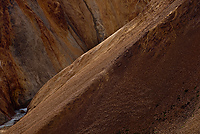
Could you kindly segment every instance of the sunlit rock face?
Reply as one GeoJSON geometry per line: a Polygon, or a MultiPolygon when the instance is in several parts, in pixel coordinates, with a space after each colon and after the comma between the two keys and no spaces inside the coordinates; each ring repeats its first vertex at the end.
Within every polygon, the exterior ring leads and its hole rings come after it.
{"type": "Polygon", "coordinates": [[[0,0],[0,99],[0,115],[4,115],[1,119],[0,124],[11,117],[14,113],[14,109],[27,105],[32,98],[45,82],[46,82],[53,76],[65,67],[69,65],[79,56],[105,39],[115,31],[139,14],[148,5],[149,1],[127,0],[123,1],[119,0],[62,0],[0,0]]]}
{"type": "MultiPolygon", "coordinates": [[[[104,134],[123,133],[188,133],[199,133],[199,109],[200,103],[199,99],[200,91],[200,52],[200,0],[152,0],[144,11],[101,43],[79,57],[75,61],[52,78],[40,89],[31,102],[28,108],[28,113],[18,122],[5,133],[52,134],[57,133],[61,134],[86,133],[104,134]]],[[[89,5],[94,3],[87,1],[89,5]]],[[[63,6],[70,3],[62,3],[63,6]]]]}

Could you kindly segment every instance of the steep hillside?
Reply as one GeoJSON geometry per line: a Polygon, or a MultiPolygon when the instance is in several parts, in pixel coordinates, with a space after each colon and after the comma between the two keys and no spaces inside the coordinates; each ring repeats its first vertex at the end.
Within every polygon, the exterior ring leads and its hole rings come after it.
{"type": "Polygon", "coordinates": [[[141,14],[97,46],[81,56],[70,65],[59,73],[44,85],[36,95],[29,106],[29,113],[5,133],[49,133],[131,133],[198,133],[200,130],[198,126],[199,115],[200,67],[200,44],[200,0],[177,0],[173,1],[165,0],[152,0],[146,10],[141,14]]]}
{"type": "Polygon", "coordinates": [[[63,0],[65,1],[57,0],[0,0],[0,99],[0,124],[1,124],[11,117],[14,113],[14,109],[25,106],[29,103],[32,98],[41,87],[45,83],[57,73],[70,64],[79,56],[102,41],[114,32],[136,16],[145,8],[149,1],[140,1],[134,0],[130,1],[112,0],[63,0]]]}

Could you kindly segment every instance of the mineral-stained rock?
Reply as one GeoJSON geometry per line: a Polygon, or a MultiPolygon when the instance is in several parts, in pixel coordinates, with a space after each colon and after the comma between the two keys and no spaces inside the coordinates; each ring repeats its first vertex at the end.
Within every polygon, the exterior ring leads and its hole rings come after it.
{"type": "MultiPolygon", "coordinates": [[[[200,80],[200,33],[200,0],[177,0],[173,1],[163,0],[151,0],[149,7],[141,14],[97,46],[81,56],[70,65],[55,76],[43,86],[30,103],[28,114],[6,132],[9,133],[37,133],[42,134],[49,133],[65,133],[69,134],[74,133],[141,133],[170,133],[189,132],[182,129],[187,119],[191,117],[185,128],[187,130],[193,114],[199,110],[194,110],[199,102],[200,80]]],[[[199,132],[199,127],[195,127],[195,123],[190,132],[193,133],[199,132]]]]}
{"type": "Polygon", "coordinates": [[[102,41],[114,32],[136,16],[145,8],[149,1],[143,1],[133,0],[129,1],[113,0],[52,0],[0,0],[0,103],[0,111],[8,118],[14,114],[14,109],[24,106],[26,106],[40,88],[45,83],[57,73],[70,64],[79,56],[102,41]]]}

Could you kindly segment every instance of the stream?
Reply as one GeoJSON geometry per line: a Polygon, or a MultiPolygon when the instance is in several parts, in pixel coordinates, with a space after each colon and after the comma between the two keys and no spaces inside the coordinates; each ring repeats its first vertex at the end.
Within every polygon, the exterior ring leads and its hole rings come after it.
{"type": "Polygon", "coordinates": [[[11,120],[7,122],[0,126],[0,129],[7,127],[11,127],[13,125],[18,121],[26,114],[27,110],[27,108],[22,108],[20,109],[15,111],[16,114],[13,116],[11,120]]]}

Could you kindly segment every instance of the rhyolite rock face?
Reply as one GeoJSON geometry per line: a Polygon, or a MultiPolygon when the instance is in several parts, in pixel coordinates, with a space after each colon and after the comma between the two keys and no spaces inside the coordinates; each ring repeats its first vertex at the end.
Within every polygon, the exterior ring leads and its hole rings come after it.
{"type": "Polygon", "coordinates": [[[21,107],[26,106],[41,87],[45,83],[57,73],[70,64],[79,56],[101,42],[114,32],[139,14],[145,8],[149,1],[142,1],[134,0],[130,1],[112,0],[51,0],[0,0],[0,124],[11,117],[14,113],[14,109],[21,107]]]}
{"type": "Polygon", "coordinates": [[[5,133],[36,133],[40,134],[69,133],[131,133],[199,133],[199,116],[200,66],[200,39],[200,0],[177,0],[173,1],[165,0],[152,0],[149,4],[149,8],[147,8],[130,22],[101,43],[78,58],[74,62],[51,79],[41,88],[29,105],[29,110],[26,116],[25,116],[5,133]]]}

